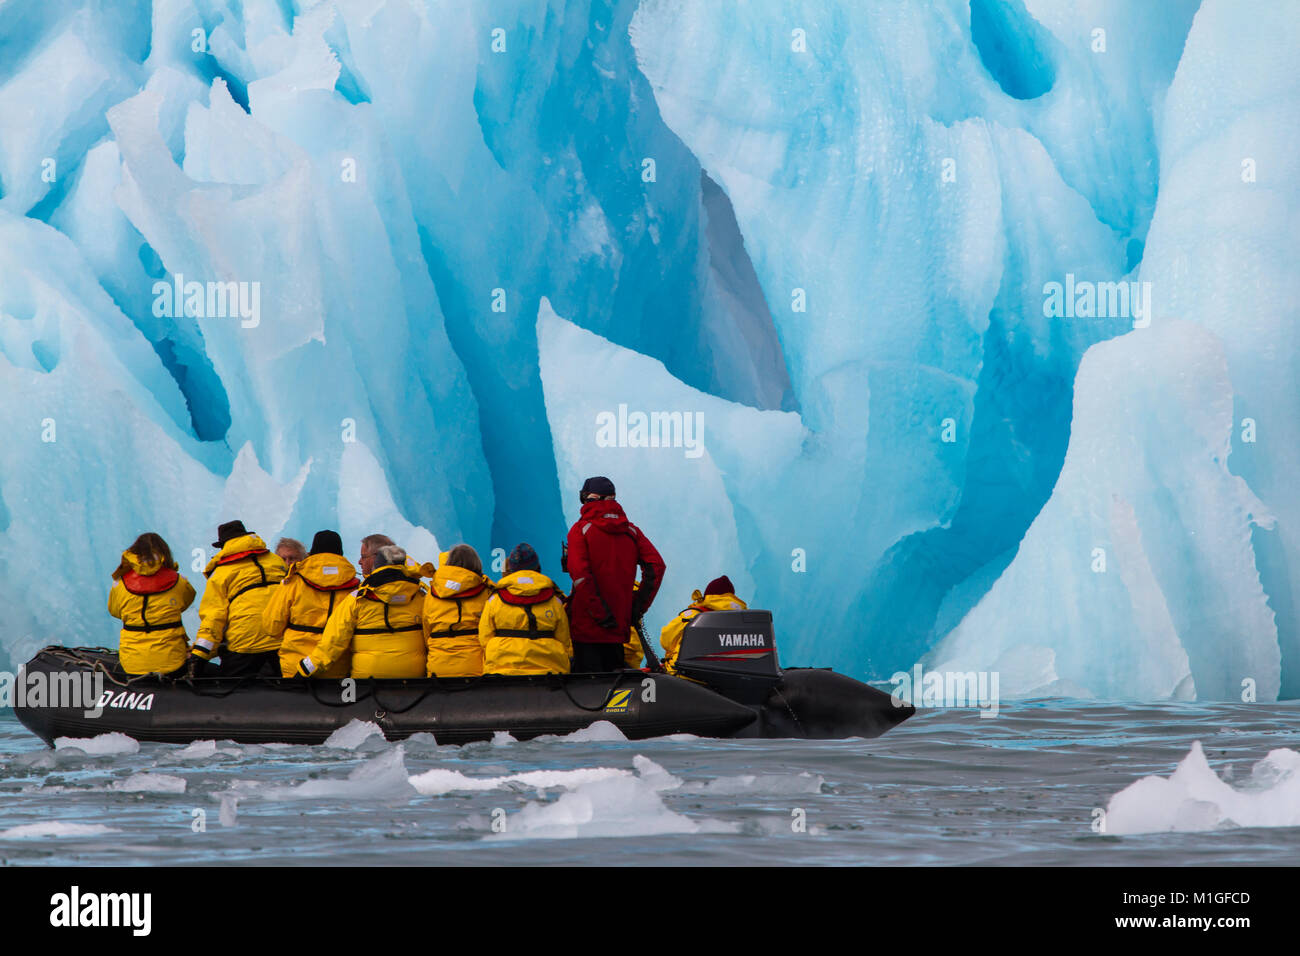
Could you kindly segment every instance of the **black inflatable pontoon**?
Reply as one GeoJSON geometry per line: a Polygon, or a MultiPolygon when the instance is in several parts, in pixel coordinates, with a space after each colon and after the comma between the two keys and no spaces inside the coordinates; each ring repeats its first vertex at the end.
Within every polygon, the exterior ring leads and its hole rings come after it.
{"type": "Polygon", "coordinates": [[[390,741],[429,731],[440,743],[457,744],[489,739],[500,730],[522,740],[545,734],[569,734],[602,719],[613,723],[631,740],[684,732],[707,737],[800,737],[824,739],[879,736],[914,713],[911,706],[896,706],[888,694],[830,670],[778,668],[770,613],[761,610],[701,613],[685,631],[677,668],[694,680],[636,670],[599,674],[357,681],[217,677],[174,681],[152,675],[130,681],[116,673],[116,651],[48,646],[28,662],[19,678],[27,690],[14,705],[19,720],[49,745],[58,737],[82,738],[117,731],[139,740],[184,743],[202,739],[227,739],[245,743],[319,744],[353,718],[377,723],[390,741]],[[93,699],[80,688],[97,686],[93,699]]]}

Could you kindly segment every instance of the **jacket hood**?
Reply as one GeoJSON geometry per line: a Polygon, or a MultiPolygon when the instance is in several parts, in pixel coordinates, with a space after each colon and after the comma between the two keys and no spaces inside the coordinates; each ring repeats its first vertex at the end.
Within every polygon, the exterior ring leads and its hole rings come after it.
{"type": "Polygon", "coordinates": [[[175,561],[168,564],[160,560],[143,560],[132,551],[128,550],[123,552],[121,562],[111,576],[115,579],[120,579],[129,572],[139,576],[151,576],[164,569],[177,570],[178,566],[175,561]]]}
{"type": "Polygon", "coordinates": [[[727,610],[743,610],[747,608],[746,603],[737,598],[734,593],[716,594],[704,596],[697,589],[692,596],[692,606],[698,607],[702,606],[712,611],[727,610]]]}
{"type": "Polygon", "coordinates": [[[432,591],[437,597],[447,599],[462,597],[485,587],[491,587],[492,583],[487,577],[464,568],[444,564],[437,568],[432,577],[432,591]]]}
{"type": "Polygon", "coordinates": [[[158,560],[142,560],[133,551],[123,551],[122,561],[118,569],[114,571],[113,578],[121,581],[128,591],[135,594],[156,594],[170,589],[179,579],[178,567],[175,561],[168,563],[158,560]]]}
{"type": "Polygon", "coordinates": [[[405,565],[386,565],[375,569],[356,590],[359,596],[381,601],[391,605],[404,605],[412,602],[418,594],[423,593],[424,589],[420,582],[420,569],[405,565]]]}
{"type": "Polygon", "coordinates": [[[534,596],[548,589],[554,589],[555,585],[550,578],[540,572],[525,570],[509,574],[502,578],[495,586],[499,589],[504,589],[515,595],[522,597],[534,596]]]}
{"type": "Polygon", "coordinates": [[[310,585],[321,590],[338,590],[355,588],[358,583],[355,569],[348,559],[338,554],[321,553],[313,555],[293,565],[287,579],[299,574],[310,585]]]}
{"type": "Polygon", "coordinates": [[[615,500],[593,500],[583,505],[581,511],[581,518],[583,522],[589,522],[604,531],[611,533],[627,532],[628,520],[620,504],[615,500]]]}
{"type": "Polygon", "coordinates": [[[224,563],[240,555],[267,552],[268,550],[264,542],[258,535],[250,533],[233,538],[227,541],[216,555],[206,565],[204,573],[208,575],[220,564],[224,563]]]}

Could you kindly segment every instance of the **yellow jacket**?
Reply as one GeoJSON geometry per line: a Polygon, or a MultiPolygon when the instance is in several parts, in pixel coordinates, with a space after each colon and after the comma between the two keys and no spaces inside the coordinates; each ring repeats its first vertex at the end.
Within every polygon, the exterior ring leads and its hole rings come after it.
{"type": "Polygon", "coordinates": [[[493,584],[487,577],[464,568],[446,565],[444,553],[443,563],[434,573],[423,611],[423,632],[427,647],[427,676],[451,677],[480,676],[483,672],[483,649],[478,638],[478,626],[483,610],[493,593],[493,584]]]}
{"type": "Polygon", "coordinates": [[[426,650],[421,622],[425,597],[419,570],[408,566],[388,565],[374,569],[356,591],[344,597],[329,620],[318,646],[300,661],[299,672],[310,676],[319,669],[328,668],[350,649],[352,653],[351,676],[355,678],[422,678],[426,676],[426,650]]]}
{"type": "Polygon", "coordinates": [[[569,673],[573,651],[567,618],[559,593],[550,579],[539,572],[524,570],[507,575],[498,583],[496,592],[487,602],[479,622],[478,639],[483,648],[485,674],[524,674],[569,673]]]}
{"type": "Polygon", "coordinates": [[[278,650],[279,638],[270,635],[263,624],[263,612],[272,595],[271,586],[276,585],[286,576],[287,569],[282,559],[268,550],[260,537],[253,533],[229,539],[203,571],[208,580],[199,606],[200,624],[192,652],[201,658],[210,659],[218,654],[223,643],[232,652],[247,654],[278,650]]]}
{"type": "Polygon", "coordinates": [[[187,579],[178,573],[175,562],[165,568],[160,561],[142,562],[132,551],[124,551],[121,565],[113,574],[115,581],[108,599],[108,613],[122,621],[119,643],[119,661],[126,674],[136,675],[156,672],[169,673],[183,666],[188,654],[188,640],[180,615],[193,603],[196,591],[187,579]]]}
{"type": "Polygon", "coordinates": [[[629,639],[623,645],[625,667],[636,669],[641,668],[644,653],[636,630],[634,626],[631,630],[629,639]]]}
{"type": "Polygon", "coordinates": [[[681,612],[661,630],[660,640],[664,655],[663,665],[670,674],[676,674],[675,664],[680,648],[683,632],[690,621],[703,611],[740,610],[746,609],[747,605],[733,594],[725,594],[704,596],[697,589],[692,596],[692,604],[681,612]]]}
{"type": "MultiPolygon", "coordinates": [[[[294,564],[279,587],[274,588],[263,614],[263,624],[270,635],[279,641],[279,656],[282,676],[291,677],[298,673],[298,661],[314,651],[333,612],[347,594],[359,586],[354,567],[344,556],[332,554],[316,554],[294,564]]],[[[350,676],[350,660],[344,654],[329,668],[318,671],[317,676],[336,679],[350,676]]]]}

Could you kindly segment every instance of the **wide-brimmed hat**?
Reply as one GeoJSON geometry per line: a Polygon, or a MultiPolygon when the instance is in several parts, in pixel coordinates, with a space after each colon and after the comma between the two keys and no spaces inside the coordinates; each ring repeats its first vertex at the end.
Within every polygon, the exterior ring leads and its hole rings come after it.
{"type": "Polygon", "coordinates": [[[219,525],[218,532],[218,540],[211,545],[214,547],[219,548],[223,547],[225,543],[234,538],[249,534],[241,520],[233,520],[219,525]]]}

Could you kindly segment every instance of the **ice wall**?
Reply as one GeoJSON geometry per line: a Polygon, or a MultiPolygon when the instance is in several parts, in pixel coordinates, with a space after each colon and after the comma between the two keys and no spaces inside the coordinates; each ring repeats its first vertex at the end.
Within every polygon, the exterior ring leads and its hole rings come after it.
{"type": "Polygon", "coordinates": [[[1106,694],[1139,695],[1172,691],[1186,672],[1184,692],[1210,698],[1296,696],[1300,674],[1295,615],[1297,499],[1294,488],[1300,411],[1294,383],[1300,278],[1295,273],[1298,162],[1291,145],[1300,135],[1300,81],[1285,65],[1300,39],[1300,24],[1287,4],[1265,5],[1247,23],[1230,4],[1205,4],[1198,14],[1164,105],[1160,193],[1140,272],[1158,304],[1153,325],[1090,350],[1078,376],[1069,454],[1053,495],[1026,534],[1015,560],[991,591],[931,657],[961,670],[1033,653],[1045,662],[1045,673],[1025,678],[1012,692],[1029,692],[1059,678],[1106,694]]]}
{"type": "Polygon", "coordinates": [[[947,0],[910,4],[803,0],[729,7],[676,0],[464,3],[450,0],[161,0],[120,3],[9,0],[0,18],[0,349],[4,399],[17,421],[0,476],[0,556],[10,565],[52,540],[85,600],[67,601],[66,581],[27,591],[15,572],[1,584],[16,611],[3,645],[17,657],[42,640],[111,644],[100,607],[118,551],[143,529],[161,530],[190,562],[209,545],[215,523],[238,512],[265,535],[389,530],[421,559],[462,538],[487,553],[530,539],[550,572],[582,477],[603,471],[670,564],[657,622],[719,572],[777,615],[784,659],[879,678],[914,662],[1006,668],[1003,691],[1136,696],[1235,696],[1248,677],[1260,696],[1300,694],[1295,474],[1295,259],[1296,19],[1284,2],[1243,13],[1229,4],[947,0]],[[1045,286],[1149,281],[1147,314],[1047,315],[1045,286]],[[696,450],[601,441],[596,421],[620,410],[703,421],[696,450]],[[256,285],[256,315],[162,310],[158,292],[179,280],[256,285]],[[41,511],[48,494],[73,506],[41,511]]]}

